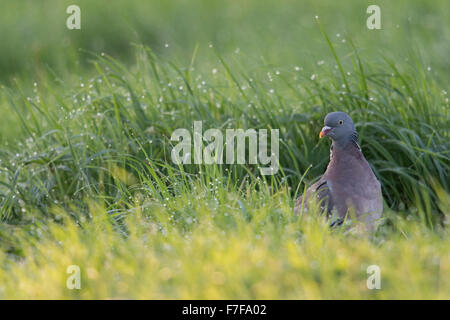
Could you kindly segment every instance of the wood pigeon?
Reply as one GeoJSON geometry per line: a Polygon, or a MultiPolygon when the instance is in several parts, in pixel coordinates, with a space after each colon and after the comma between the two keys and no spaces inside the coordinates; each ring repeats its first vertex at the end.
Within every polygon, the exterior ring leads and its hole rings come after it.
{"type": "Polygon", "coordinates": [[[381,186],[364,156],[358,143],[358,136],[351,117],[344,112],[332,112],[325,117],[324,126],[321,131],[319,137],[329,136],[332,140],[330,152],[330,161],[326,170],[321,179],[309,187],[304,194],[298,198],[294,210],[297,215],[301,210],[306,211],[311,197],[316,196],[322,210],[327,210],[327,216],[332,218],[331,226],[342,224],[347,215],[354,213],[357,220],[364,223],[369,229],[373,229],[376,221],[381,217],[383,206],[381,186]]]}

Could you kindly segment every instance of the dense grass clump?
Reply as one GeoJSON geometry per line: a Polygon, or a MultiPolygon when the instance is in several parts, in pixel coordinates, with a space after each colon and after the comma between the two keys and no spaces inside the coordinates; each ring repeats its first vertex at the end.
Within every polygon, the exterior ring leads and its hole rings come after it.
{"type": "Polygon", "coordinates": [[[87,195],[101,198],[112,211],[127,208],[129,198],[146,184],[153,197],[164,197],[164,192],[176,194],[187,190],[177,190],[176,183],[185,179],[206,181],[225,176],[235,186],[260,176],[257,166],[187,166],[180,168],[171,161],[170,152],[173,144],[169,138],[176,128],[192,128],[193,122],[201,120],[204,128],[280,129],[280,174],[263,178],[276,189],[282,186],[290,186],[293,196],[304,188],[298,184],[303,176],[307,183],[319,177],[328,162],[328,144],[317,140],[326,113],[336,110],[347,111],[353,118],[360,135],[360,142],[365,154],[382,184],[386,204],[393,209],[413,209],[430,227],[439,220],[443,212],[439,207],[438,192],[448,193],[448,117],[441,88],[419,67],[406,65],[402,71],[387,61],[383,72],[361,61],[355,52],[349,59],[353,67],[346,72],[337,56],[332,71],[324,67],[311,77],[294,67],[290,70],[265,69],[268,79],[244,70],[234,73],[221,56],[216,57],[222,63],[210,76],[196,72],[193,66],[182,68],[161,61],[146,48],[139,49],[137,72],[131,72],[110,57],[99,57],[93,62],[98,75],[79,83],[76,90],[53,89],[36,84],[32,97],[14,94],[11,89],[5,89],[7,106],[16,113],[22,125],[25,139],[3,152],[4,180],[2,191],[2,218],[11,221],[26,219],[26,206],[36,207],[47,216],[49,204],[85,199],[87,195]]]}

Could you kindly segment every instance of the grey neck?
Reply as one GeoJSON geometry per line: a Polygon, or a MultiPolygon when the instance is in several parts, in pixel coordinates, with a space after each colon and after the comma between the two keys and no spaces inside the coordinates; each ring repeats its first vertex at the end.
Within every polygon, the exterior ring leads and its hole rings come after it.
{"type": "Polygon", "coordinates": [[[332,144],[332,148],[340,150],[345,148],[350,144],[356,147],[360,150],[362,150],[361,149],[358,143],[358,135],[356,131],[353,131],[351,136],[347,139],[338,141],[333,140],[332,144]]]}

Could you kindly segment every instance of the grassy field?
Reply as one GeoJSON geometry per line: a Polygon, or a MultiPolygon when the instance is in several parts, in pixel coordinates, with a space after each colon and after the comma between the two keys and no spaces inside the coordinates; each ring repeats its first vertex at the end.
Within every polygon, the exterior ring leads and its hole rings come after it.
{"type": "Polygon", "coordinates": [[[0,15],[0,211],[0,298],[103,299],[127,298],[278,299],[450,299],[450,279],[449,82],[450,7],[448,1],[381,1],[382,30],[366,29],[368,1],[234,1],[48,1],[9,1],[0,15]],[[329,141],[318,138],[326,113],[339,110],[348,112],[355,122],[363,152],[381,183],[384,200],[384,217],[375,233],[364,236],[349,224],[332,230],[317,210],[296,217],[293,213],[294,199],[323,173],[329,160],[329,141]],[[192,129],[194,121],[202,121],[203,128],[280,129],[280,171],[272,176],[261,175],[257,165],[175,165],[171,159],[171,134],[178,128],[192,129]],[[81,30],[67,30],[65,7],[75,2],[81,7],[81,30]],[[369,290],[366,285],[369,265],[378,265],[381,271],[381,289],[369,290]],[[71,290],[66,285],[69,265],[80,266],[82,288],[71,290]]]}

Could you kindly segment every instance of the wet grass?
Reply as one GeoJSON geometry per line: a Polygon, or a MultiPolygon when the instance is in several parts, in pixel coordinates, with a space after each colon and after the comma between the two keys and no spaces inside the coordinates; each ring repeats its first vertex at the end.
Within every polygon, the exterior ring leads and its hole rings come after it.
{"type": "Polygon", "coordinates": [[[322,20],[315,20],[315,29],[321,35],[321,45],[330,52],[327,59],[313,61],[310,56],[295,63],[269,63],[241,50],[229,54],[226,49],[202,43],[195,46],[187,63],[154,52],[147,46],[129,46],[135,61],[125,63],[106,54],[85,53],[90,63],[79,71],[60,73],[44,70],[32,78],[21,76],[1,88],[0,98],[2,146],[0,150],[0,298],[414,298],[449,298],[450,243],[448,229],[450,207],[449,184],[449,107],[445,72],[434,71],[419,51],[411,50],[409,54],[368,59],[351,37],[331,36],[322,20]],[[331,230],[317,211],[297,218],[292,209],[295,197],[323,173],[329,158],[329,141],[317,139],[326,113],[337,110],[349,112],[355,122],[362,149],[382,185],[385,210],[384,219],[375,234],[364,236],[350,226],[331,230]],[[172,148],[171,133],[178,128],[192,129],[193,122],[201,120],[204,128],[280,129],[280,170],[275,176],[262,176],[257,165],[175,165],[169,156],[172,148]],[[367,266],[379,265],[382,273],[382,290],[367,290],[367,266]],[[81,267],[82,290],[67,290],[68,265],[77,265],[81,267]]]}

